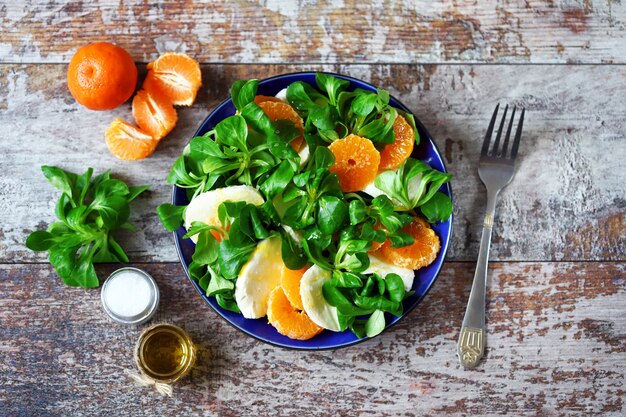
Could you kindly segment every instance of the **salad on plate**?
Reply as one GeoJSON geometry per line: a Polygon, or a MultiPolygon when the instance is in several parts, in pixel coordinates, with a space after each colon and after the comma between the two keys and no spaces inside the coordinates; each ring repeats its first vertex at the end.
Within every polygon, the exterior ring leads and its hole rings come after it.
{"type": "Polygon", "coordinates": [[[172,168],[167,181],[186,190],[190,203],[184,206],[162,204],[156,211],[167,230],[175,231],[182,225],[196,247],[187,271],[209,297],[214,297],[219,306],[249,319],[266,319],[281,334],[296,340],[311,339],[323,331],[341,332],[350,330],[359,338],[376,336],[386,327],[386,314],[397,316],[403,315],[403,300],[412,294],[415,271],[432,263],[441,249],[441,241],[430,225],[448,220],[452,212],[452,201],[439,187],[450,181],[451,175],[434,169],[427,163],[411,157],[420,138],[412,115],[390,105],[390,94],[384,90],[350,89],[350,81],[328,74],[316,73],[314,86],[302,81],[295,81],[275,96],[257,95],[258,80],[239,80],[232,85],[230,92],[236,113],[222,120],[204,135],[193,138],[172,168]]]}

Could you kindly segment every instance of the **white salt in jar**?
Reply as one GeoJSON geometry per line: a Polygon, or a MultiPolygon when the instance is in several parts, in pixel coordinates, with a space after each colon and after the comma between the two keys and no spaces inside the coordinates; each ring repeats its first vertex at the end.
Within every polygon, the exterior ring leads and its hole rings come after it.
{"type": "Polygon", "coordinates": [[[140,269],[129,267],[124,267],[113,272],[105,281],[101,290],[101,300],[105,311],[114,321],[125,324],[142,324],[149,320],[155,313],[159,302],[159,291],[156,283],[150,275],[140,269]]]}

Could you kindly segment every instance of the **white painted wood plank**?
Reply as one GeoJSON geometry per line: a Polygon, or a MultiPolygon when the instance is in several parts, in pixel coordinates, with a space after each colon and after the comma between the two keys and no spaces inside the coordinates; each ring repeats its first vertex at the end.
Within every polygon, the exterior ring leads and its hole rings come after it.
{"type": "Polygon", "coordinates": [[[53,1],[31,0],[26,2],[10,1],[0,5],[0,62],[45,63],[67,62],[78,47],[90,42],[105,40],[113,41],[128,49],[136,60],[145,62],[165,51],[176,50],[189,53],[204,63],[453,63],[626,63],[626,4],[613,0],[543,1],[539,0],[489,1],[447,0],[439,2],[409,0],[366,2],[351,0],[336,2],[300,0],[288,1],[269,0],[249,2],[241,0],[192,2],[160,1],[146,3],[112,0],[86,1],[53,1]]]}

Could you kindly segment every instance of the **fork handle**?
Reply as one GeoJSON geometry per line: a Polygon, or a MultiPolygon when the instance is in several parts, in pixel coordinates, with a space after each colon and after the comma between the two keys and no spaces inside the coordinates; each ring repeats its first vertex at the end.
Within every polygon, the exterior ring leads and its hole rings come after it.
{"type": "Polygon", "coordinates": [[[478,258],[471,291],[457,346],[457,351],[461,364],[467,368],[474,368],[482,357],[484,353],[486,335],[485,316],[485,303],[487,270],[496,199],[499,191],[492,192],[488,190],[487,209],[485,214],[478,258]]]}

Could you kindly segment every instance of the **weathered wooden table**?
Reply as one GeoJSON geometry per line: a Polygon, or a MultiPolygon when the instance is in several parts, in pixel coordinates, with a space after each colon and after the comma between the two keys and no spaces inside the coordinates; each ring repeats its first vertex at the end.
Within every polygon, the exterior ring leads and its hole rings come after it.
{"type": "MultiPolygon", "coordinates": [[[[326,1],[184,2],[49,1],[2,1],[0,11],[0,416],[72,415],[252,415],[405,415],[623,416],[626,409],[626,185],[626,5],[618,1],[407,2],[341,2],[342,8],[326,1]],[[401,324],[371,341],[335,351],[303,352],[276,348],[247,337],[221,320],[193,290],[178,261],[171,235],[161,228],[154,207],[169,199],[170,187],[164,182],[171,164],[207,113],[227,95],[228,86],[238,78],[261,78],[302,69],[345,73],[384,87],[410,107],[430,131],[444,154],[448,169],[454,173],[455,220],[453,240],[444,269],[430,294],[401,324]],[[122,371],[133,368],[132,349],[140,330],[111,323],[101,309],[98,290],[71,289],[62,284],[44,256],[25,249],[26,234],[51,222],[57,194],[40,173],[42,163],[75,171],[108,169],[133,184],[153,184],[152,191],[135,206],[132,219],[140,231],[122,239],[134,264],[152,273],[161,288],[162,300],[156,321],[170,321],[187,329],[199,346],[199,361],[191,376],[175,386],[175,397],[167,398],[135,385],[122,371]],[[185,51],[202,62],[204,86],[194,107],[179,110],[180,123],[152,157],[134,164],[117,160],[107,151],[102,135],[114,117],[130,118],[130,104],[109,112],[92,112],[75,103],[65,85],[66,63],[79,46],[97,40],[114,41],[127,49],[145,72],[145,64],[167,50],[185,51]],[[517,175],[501,195],[496,217],[489,275],[487,356],[476,371],[462,370],[455,355],[455,344],[469,292],[477,251],[485,193],[476,173],[480,142],[495,102],[523,105],[527,115],[517,175]]],[[[105,264],[97,269],[102,279],[117,266],[105,264]]]]}

